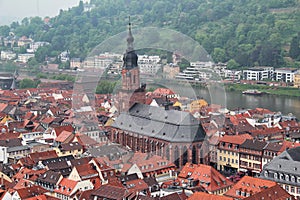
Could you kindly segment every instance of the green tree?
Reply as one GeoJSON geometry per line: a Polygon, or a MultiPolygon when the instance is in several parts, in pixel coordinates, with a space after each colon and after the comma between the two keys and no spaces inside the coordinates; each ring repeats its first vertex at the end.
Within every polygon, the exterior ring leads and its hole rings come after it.
{"type": "Polygon", "coordinates": [[[237,69],[241,66],[233,59],[230,59],[227,63],[227,68],[230,69],[237,69]]]}
{"type": "Polygon", "coordinates": [[[21,89],[28,88],[36,88],[40,82],[39,80],[34,80],[26,78],[24,79],[22,79],[19,84],[19,85],[21,89]]]}
{"type": "Polygon", "coordinates": [[[218,63],[219,62],[225,62],[226,60],[226,53],[224,49],[220,48],[214,48],[213,55],[212,53],[212,57],[214,61],[214,62],[218,63]]]}
{"type": "Polygon", "coordinates": [[[300,54],[300,49],[299,38],[297,35],[295,38],[294,36],[291,42],[289,53],[289,56],[294,59],[299,58],[300,54]]]}

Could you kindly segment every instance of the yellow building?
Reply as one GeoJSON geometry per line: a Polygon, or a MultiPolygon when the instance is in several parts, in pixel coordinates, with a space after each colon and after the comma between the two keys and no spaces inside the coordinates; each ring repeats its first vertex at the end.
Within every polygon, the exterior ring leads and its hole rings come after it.
{"type": "Polygon", "coordinates": [[[300,88],[300,73],[296,73],[294,76],[294,87],[299,88],[300,88]]]}
{"type": "Polygon", "coordinates": [[[247,134],[243,134],[241,135],[226,135],[220,139],[218,147],[217,156],[218,161],[217,162],[217,166],[218,170],[235,172],[239,171],[239,161],[240,157],[239,152],[239,146],[244,143],[245,139],[249,139],[253,138],[249,135],[247,134]]]}
{"type": "Polygon", "coordinates": [[[59,157],[64,156],[73,155],[75,157],[79,157],[83,152],[83,146],[77,142],[70,142],[72,143],[67,143],[61,144],[56,148],[54,149],[59,157]]]}
{"type": "Polygon", "coordinates": [[[195,100],[191,102],[190,107],[190,112],[198,111],[202,108],[208,106],[208,103],[203,99],[198,99],[200,100],[195,100]]]}

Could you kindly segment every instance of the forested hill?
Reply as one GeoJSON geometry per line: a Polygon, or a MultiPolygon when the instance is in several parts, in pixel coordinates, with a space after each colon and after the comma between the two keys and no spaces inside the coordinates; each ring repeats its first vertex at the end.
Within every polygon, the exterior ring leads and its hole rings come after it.
{"type": "Polygon", "coordinates": [[[91,49],[108,37],[126,30],[129,16],[130,14],[134,27],[141,27],[151,26],[168,28],[176,30],[191,37],[201,44],[212,56],[215,62],[229,62],[231,67],[242,66],[265,65],[278,67],[283,66],[296,66],[295,61],[300,59],[300,49],[299,45],[300,31],[300,0],[294,0],[181,0],[91,0],[91,4],[95,4],[95,8],[88,12],[84,12],[84,6],[81,1],[78,6],[66,11],[61,11],[59,15],[51,19],[49,24],[45,25],[43,20],[37,17],[29,19],[25,17],[20,24],[15,22],[8,26],[1,26],[0,35],[6,36],[12,31],[18,36],[30,36],[36,41],[45,41],[51,43],[51,47],[44,49],[50,55],[54,56],[59,52],[69,49],[72,56],[84,58],[91,49]]]}

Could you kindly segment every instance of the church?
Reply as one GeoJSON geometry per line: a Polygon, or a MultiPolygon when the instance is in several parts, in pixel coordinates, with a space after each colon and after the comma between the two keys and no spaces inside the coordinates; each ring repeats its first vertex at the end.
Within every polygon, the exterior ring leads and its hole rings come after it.
{"type": "Polygon", "coordinates": [[[206,134],[199,121],[188,112],[169,109],[168,104],[164,108],[151,106],[145,104],[145,85],[140,86],[140,74],[137,62],[138,58],[133,48],[133,37],[131,31],[131,26],[129,22],[129,30],[127,40],[127,49],[123,59],[122,80],[122,88],[119,93],[119,108],[122,111],[111,126],[111,130],[109,134],[109,139],[113,142],[118,143],[127,148],[129,148],[133,151],[138,151],[149,154],[162,156],[172,162],[178,167],[184,166],[187,162],[198,163],[203,163],[203,153],[201,147],[206,134]]]}
{"type": "Polygon", "coordinates": [[[144,104],[146,101],[146,85],[144,84],[140,85],[140,73],[139,68],[137,63],[138,61],[138,57],[133,47],[134,38],[133,38],[131,30],[131,24],[129,21],[129,27],[127,41],[127,48],[125,53],[123,57],[123,65],[121,73],[122,79],[122,83],[121,88],[117,96],[118,96],[116,104],[117,104],[117,107],[120,112],[128,111],[129,108],[136,102],[138,102],[144,104]]]}

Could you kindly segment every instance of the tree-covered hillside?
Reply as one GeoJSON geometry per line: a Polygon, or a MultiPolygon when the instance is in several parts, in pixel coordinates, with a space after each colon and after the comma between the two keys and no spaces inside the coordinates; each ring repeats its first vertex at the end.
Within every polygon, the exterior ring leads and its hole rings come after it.
{"type": "Polygon", "coordinates": [[[191,37],[201,44],[212,56],[215,62],[229,62],[231,66],[244,66],[265,65],[278,67],[285,66],[296,66],[295,61],[300,60],[300,49],[299,45],[300,35],[300,0],[294,0],[181,0],[91,0],[91,4],[97,5],[90,12],[84,12],[84,6],[82,2],[77,6],[67,11],[61,11],[59,15],[51,19],[49,24],[45,24],[42,19],[37,17],[30,19],[26,18],[20,23],[13,23],[9,26],[0,26],[0,35],[8,36],[9,32],[13,32],[18,36],[30,36],[36,41],[45,41],[51,43],[51,46],[40,50],[49,55],[56,56],[59,52],[69,49],[72,57],[79,57],[83,58],[98,44],[108,37],[126,30],[129,16],[130,14],[134,27],[140,27],[153,26],[174,29],[191,37]]]}

